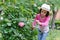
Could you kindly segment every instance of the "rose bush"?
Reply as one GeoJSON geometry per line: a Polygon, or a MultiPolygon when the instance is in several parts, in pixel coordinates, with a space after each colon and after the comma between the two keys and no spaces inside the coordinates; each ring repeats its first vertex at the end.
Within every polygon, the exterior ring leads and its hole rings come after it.
{"type": "Polygon", "coordinates": [[[37,33],[37,29],[32,30],[31,26],[32,27],[33,18],[35,17],[34,14],[36,14],[36,13],[38,9],[38,4],[37,7],[34,6],[35,2],[36,1],[30,0],[31,1],[27,0],[23,0],[25,1],[19,0],[12,1],[14,0],[9,1],[7,0],[8,1],[5,0],[5,2],[4,4],[1,0],[0,3],[1,7],[3,11],[4,12],[0,14],[0,18],[1,16],[0,20],[0,34],[1,40],[37,40],[37,38],[36,38],[38,31],[37,33]],[[1,14],[2,14],[3,15],[1,15],[1,14]],[[3,17],[3,18],[2,19],[2,17],[3,17]]]}

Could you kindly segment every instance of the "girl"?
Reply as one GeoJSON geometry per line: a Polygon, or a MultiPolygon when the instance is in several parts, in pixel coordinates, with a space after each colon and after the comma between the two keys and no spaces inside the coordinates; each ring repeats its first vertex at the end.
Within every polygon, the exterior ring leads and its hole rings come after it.
{"type": "Polygon", "coordinates": [[[46,40],[46,37],[48,33],[49,29],[49,25],[50,15],[49,17],[50,6],[47,4],[43,4],[40,9],[39,12],[39,14],[37,14],[34,21],[32,25],[33,27],[32,26],[33,30],[36,24],[36,22],[39,26],[38,30],[39,32],[38,36],[38,40],[46,40]]]}

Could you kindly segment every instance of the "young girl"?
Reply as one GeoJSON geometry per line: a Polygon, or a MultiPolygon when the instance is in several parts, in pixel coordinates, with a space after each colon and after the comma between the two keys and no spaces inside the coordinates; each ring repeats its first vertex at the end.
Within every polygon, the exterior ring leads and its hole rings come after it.
{"type": "Polygon", "coordinates": [[[39,25],[39,29],[38,27],[39,32],[38,36],[38,40],[46,40],[46,37],[48,33],[49,29],[49,25],[50,15],[49,17],[50,6],[47,4],[43,4],[40,9],[38,14],[36,16],[34,21],[32,25],[33,27],[32,26],[33,30],[36,25],[36,23],[39,25]]]}

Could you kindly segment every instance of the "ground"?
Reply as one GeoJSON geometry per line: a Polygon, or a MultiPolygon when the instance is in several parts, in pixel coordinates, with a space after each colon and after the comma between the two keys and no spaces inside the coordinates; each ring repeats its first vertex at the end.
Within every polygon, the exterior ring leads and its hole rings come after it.
{"type": "MultiPolygon", "coordinates": [[[[55,29],[53,30],[51,29],[47,38],[47,40],[60,40],[60,29],[55,29]]],[[[59,28],[60,28],[60,27],[59,26],[59,28]]]]}

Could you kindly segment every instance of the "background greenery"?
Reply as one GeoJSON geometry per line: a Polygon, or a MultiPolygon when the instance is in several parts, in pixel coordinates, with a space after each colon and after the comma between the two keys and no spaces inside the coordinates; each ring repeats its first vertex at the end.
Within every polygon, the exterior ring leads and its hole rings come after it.
{"type": "MultiPolygon", "coordinates": [[[[59,4],[60,4],[59,0],[48,0],[48,2],[45,2],[45,0],[39,1],[41,0],[0,0],[0,9],[4,11],[1,13],[0,14],[0,40],[37,40],[37,38],[38,30],[36,29],[32,30],[31,28],[32,26],[31,25],[33,21],[34,16],[35,18],[35,13],[36,15],[38,11],[40,6],[44,3],[48,3],[48,4],[52,5],[51,8],[54,9],[52,8],[55,6],[58,7],[59,9],[59,4]],[[20,22],[23,21],[25,24],[26,25],[22,28],[19,27],[18,24],[20,22]],[[53,5],[51,4],[53,4],[55,5],[53,6],[53,5]]],[[[59,37],[60,39],[60,35],[59,32],[60,34],[59,30],[54,29],[53,32],[51,29],[47,38],[47,40],[59,40],[60,40],[59,37]]],[[[58,22],[60,21],[56,22],[56,25],[58,22]]],[[[58,24],[57,26],[59,26],[58,24]]],[[[59,24],[60,24],[60,23],[59,22],[59,24]]]]}

